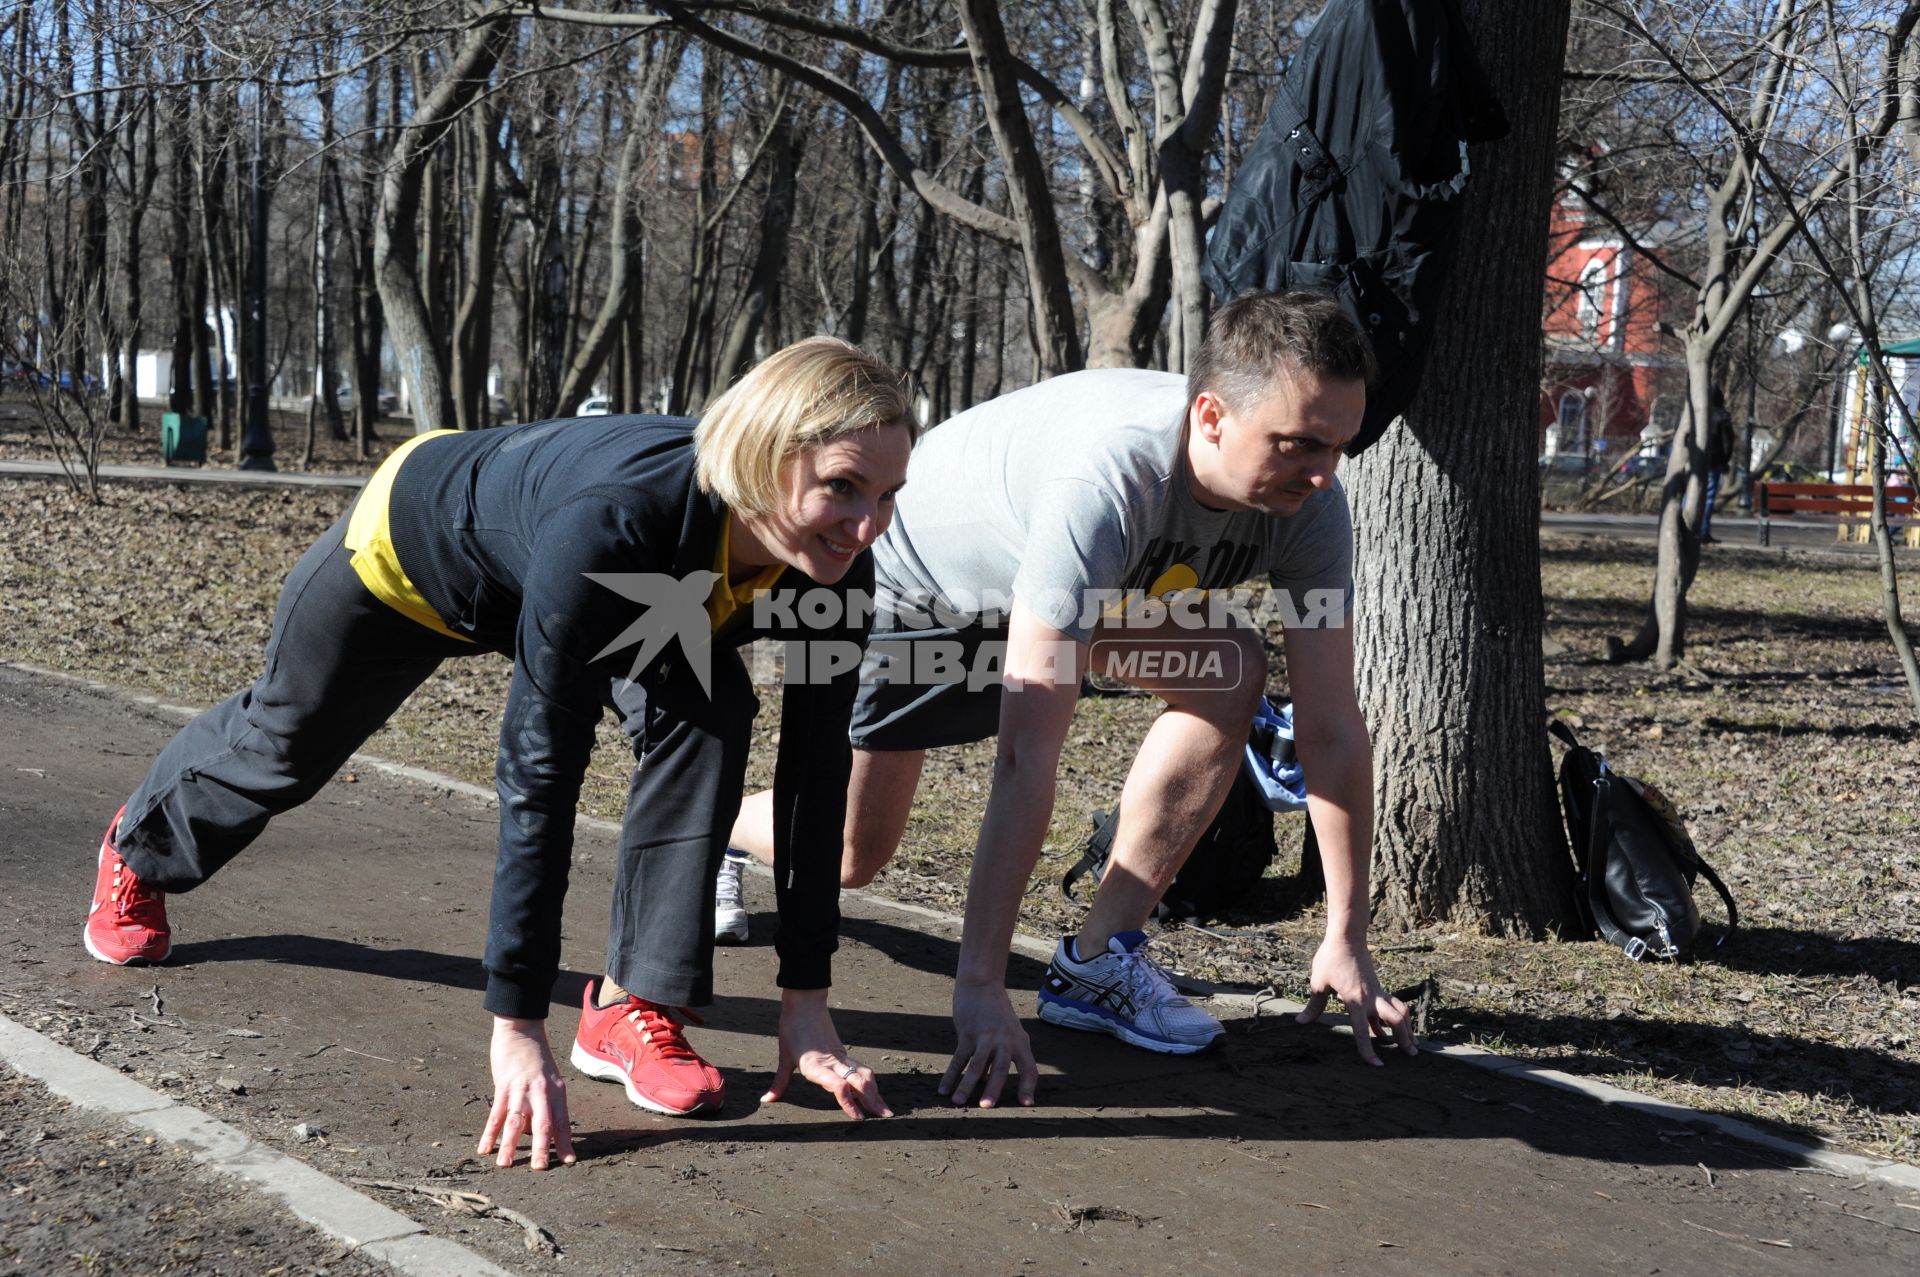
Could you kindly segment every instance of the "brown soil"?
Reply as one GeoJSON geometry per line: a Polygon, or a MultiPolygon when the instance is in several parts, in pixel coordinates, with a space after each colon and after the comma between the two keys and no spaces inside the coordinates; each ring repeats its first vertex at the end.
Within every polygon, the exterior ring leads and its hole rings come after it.
{"type": "Polygon", "coordinates": [[[377,1277],[393,1270],[319,1234],[272,1207],[257,1191],[198,1167],[186,1156],[110,1117],[88,1114],[51,1097],[43,1087],[0,1066],[0,1274],[168,1277],[377,1277]]]}
{"type": "MultiPolygon", "coordinates": [[[[1596,660],[1604,635],[1629,632],[1652,578],[1650,545],[1550,535],[1543,540],[1549,642],[1548,709],[1569,715],[1620,770],[1655,779],[1689,816],[1697,841],[1739,897],[1746,925],[1724,949],[1689,967],[1635,966],[1601,944],[1513,943],[1442,928],[1375,938],[1383,975],[1397,989],[1427,988],[1427,1032],[1595,1075],[1619,1085],[1909,1161],[1920,1160],[1920,1055],[1911,1028],[1920,1004],[1920,910],[1915,910],[1920,754],[1885,633],[1871,560],[1715,548],[1693,590],[1691,663],[1669,676],[1596,660]]],[[[0,481],[0,506],[11,534],[0,550],[0,654],[204,705],[253,677],[280,579],[300,551],[345,507],[346,493],[212,492],[112,485],[104,507],[84,511],[51,482],[0,481]]],[[[1076,719],[1049,843],[1023,910],[1022,927],[1044,937],[1073,929],[1077,913],[1054,885],[1077,854],[1093,809],[1110,805],[1153,708],[1142,698],[1089,699],[1076,719]]],[[[896,898],[957,910],[991,768],[989,747],[943,750],[931,761],[906,843],[877,886],[896,898]]],[[[489,786],[507,665],[489,656],[445,666],[368,749],[489,786]]],[[[1300,997],[1319,924],[1313,911],[1286,917],[1285,854],[1258,909],[1223,922],[1254,934],[1220,937],[1189,929],[1170,931],[1159,944],[1179,968],[1201,977],[1300,997]]],[[[624,746],[610,722],[584,796],[588,810],[617,819],[625,788],[624,746]]],[[[777,730],[778,697],[769,685],[759,732],[763,745],[777,730]]],[[[758,749],[750,784],[765,784],[770,751],[758,749]]],[[[1282,819],[1282,846],[1297,845],[1299,819],[1282,819]]]]}

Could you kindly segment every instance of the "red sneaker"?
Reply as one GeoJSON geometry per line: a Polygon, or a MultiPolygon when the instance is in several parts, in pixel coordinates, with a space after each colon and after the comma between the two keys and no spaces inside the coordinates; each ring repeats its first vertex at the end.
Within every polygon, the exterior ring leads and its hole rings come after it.
{"type": "MultiPolygon", "coordinates": [[[[590,1077],[624,1083],[628,1098],[639,1107],[674,1117],[719,1110],[724,1101],[724,1084],[719,1072],[693,1052],[668,1008],[633,997],[603,1009],[595,1007],[598,980],[587,985],[580,1024],[569,1059],[574,1067],[590,1077]]],[[[692,1016],[681,1008],[677,1014],[692,1016]]]]}
{"type": "Polygon", "coordinates": [[[165,893],[144,884],[120,858],[116,849],[117,827],[124,814],[124,805],[114,818],[101,844],[91,905],[83,936],[87,952],[101,961],[117,965],[145,965],[163,962],[171,951],[170,929],[165,910],[165,893]]]}

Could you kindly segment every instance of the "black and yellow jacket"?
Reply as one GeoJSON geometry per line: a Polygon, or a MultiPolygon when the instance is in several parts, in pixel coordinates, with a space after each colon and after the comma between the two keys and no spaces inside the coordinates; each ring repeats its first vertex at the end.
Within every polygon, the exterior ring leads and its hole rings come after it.
{"type": "MultiPolygon", "coordinates": [[[[348,527],[356,569],[376,594],[423,624],[515,658],[497,765],[497,787],[503,807],[486,958],[488,1011],[523,1018],[543,1018],[559,964],[561,914],[572,850],[574,814],[597,723],[613,684],[631,673],[632,646],[595,659],[641,614],[638,606],[588,578],[590,573],[664,573],[676,579],[714,567],[726,524],[724,506],[696,486],[690,421],[663,417],[611,416],[422,437],[375,476],[348,527]]],[[[857,666],[820,685],[797,681],[785,686],[774,786],[779,985],[791,988],[826,988],[838,929],[838,883],[851,755],[847,732],[858,676],[857,666]]],[[[737,647],[761,636],[866,643],[866,608],[842,605],[837,626],[789,634],[754,626],[749,609],[718,617],[714,642],[737,647]]],[[[823,587],[787,568],[780,588],[871,596],[872,554],[865,553],[837,584],[823,587]]],[[[671,643],[634,681],[690,676],[678,644],[671,643]]]]}

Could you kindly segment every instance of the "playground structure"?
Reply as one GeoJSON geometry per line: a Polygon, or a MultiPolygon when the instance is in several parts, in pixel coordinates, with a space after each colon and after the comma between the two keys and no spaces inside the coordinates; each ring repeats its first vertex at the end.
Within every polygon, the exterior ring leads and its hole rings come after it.
{"type": "MultiPolygon", "coordinates": [[[[1888,484],[1888,516],[1907,545],[1920,545],[1920,523],[1912,519],[1915,463],[1920,454],[1916,444],[1915,422],[1920,419],[1920,337],[1884,345],[1881,349],[1893,384],[1893,393],[1883,407],[1887,443],[1882,461],[1888,484]]],[[[1871,369],[1869,353],[1863,348],[1851,363],[1842,389],[1841,408],[1829,447],[1826,470],[1833,483],[1825,485],[1792,485],[1797,488],[1834,488],[1833,494],[1806,492],[1800,496],[1842,496],[1841,489],[1854,488],[1856,498],[1871,492],[1871,440],[1875,423],[1871,419],[1871,369]]],[[[1870,525],[1861,519],[1864,503],[1856,500],[1853,505],[1832,505],[1820,507],[1840,514],[1839,540],[1864,542],[1870,537],[1870,525]]]]}

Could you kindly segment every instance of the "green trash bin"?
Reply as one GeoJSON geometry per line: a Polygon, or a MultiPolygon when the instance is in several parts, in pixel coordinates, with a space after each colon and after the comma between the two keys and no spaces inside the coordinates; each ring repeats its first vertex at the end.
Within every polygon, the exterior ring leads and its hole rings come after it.
{"type": "Polygon", "coordinates": [[[161,424],[163,461],[168,464],[178,461],[204,463],[207,457],[208,420],[204,417],[169,412],[162,415],[161,424]]]}

